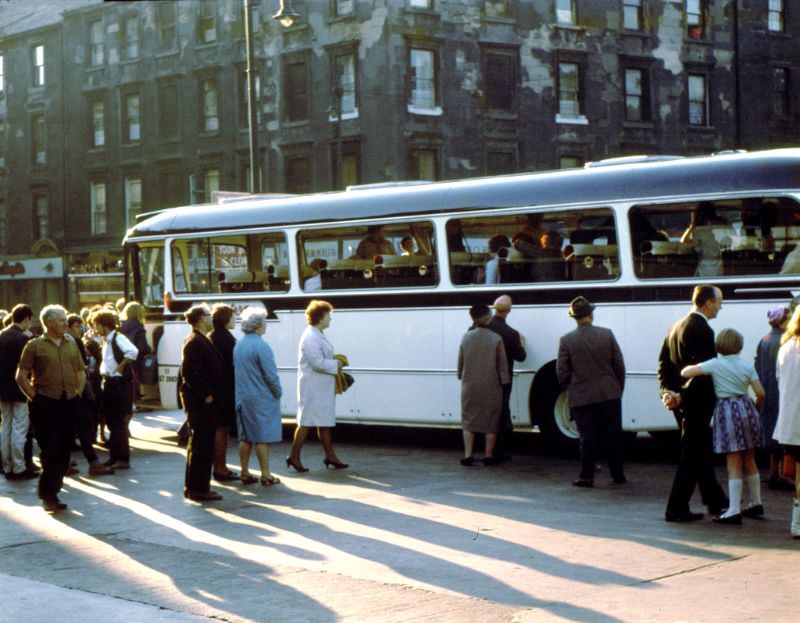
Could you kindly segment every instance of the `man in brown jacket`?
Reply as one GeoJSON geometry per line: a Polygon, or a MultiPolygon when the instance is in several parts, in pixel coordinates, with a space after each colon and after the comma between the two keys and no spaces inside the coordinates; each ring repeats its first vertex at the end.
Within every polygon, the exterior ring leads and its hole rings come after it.
{"type": "Polygon", "coordinates": [[[572,483],[580,487],[593,487],[594,479],[596,444],[599,437],[605,433],[609,466],[614,483],[621,484],[626,482],[623,468],[622,451],[621,396],[624,388],[625,370],[622,354],[611,330],[593,325],[593,306],[585,297],[577,297],[571,301],[569,315],[575,319],[578,325],[575,330],[561,337],[559,347],[556,370],[559,383],[567,389],[568,402],[580,433],[581,467],[580,477],[572,483]]]}

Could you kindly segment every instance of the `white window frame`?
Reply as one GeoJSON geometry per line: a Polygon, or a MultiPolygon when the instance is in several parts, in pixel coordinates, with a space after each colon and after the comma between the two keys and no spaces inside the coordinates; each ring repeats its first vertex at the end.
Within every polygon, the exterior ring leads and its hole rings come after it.
{"type": "Polygon", "coordinates": [[[434,48],[417,46],[412,45],[409,49],[408,55],[409,63],[409,71],[413,73],[410,80],[409,101],[407,107],[408,112],[420,115],[441,116],[443,111],[439,101],[438,86],[437,52],[434,48]],[[423,64],[414,64],[415,53],[430,55],[430,77],[426,75],[418,76],[418,68],[425,68],[423,64]],[[428,80],[432,85],[430,89],[417,89],[418,81],[428,80]],[[423,95],[430,93],[431,97],[423,97],[423,95]]]}
{"type": "Polygon", "coordinates": [[[34,68],[34,87],[40,87],[45,85],[45,55],[44,44],[34,46],[33,52],[34,68]]]}
{"type": "Polygon", "coordinates": [[[106,182],[92,181],[90,184],[91,225],[91,229],[92,235],[106,235],[108,232],[107,188],[106,182]],[[97,192],[102,188],[102,203],[98,201],[99,193],[97,192]],[[102,217],[102,222],[99,218],[102,217]]]}
{"type": "Polygon", "coordinates": [[[142,177],[125,176],[124,181],[124,195],[125,207],[126,229],[129,229],[135,222],[135,216],[142,211],[142,177]],[[133,187],[138,187],[138,201],[133,197],[134,193],[132,191],[133,187]]]}

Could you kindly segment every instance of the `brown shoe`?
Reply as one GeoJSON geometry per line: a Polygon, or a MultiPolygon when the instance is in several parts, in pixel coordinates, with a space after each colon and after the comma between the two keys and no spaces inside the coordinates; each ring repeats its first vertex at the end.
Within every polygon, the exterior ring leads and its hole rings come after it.
{"type": "Polygon", "coordinates": [[[210,501],[218,501],[223,499],[221,495],[213,491],[201,492],[191,492],[191,491],[186,494],[187,498],[193,501],[201,502],[210,501]]]}
{"type": "Polygon", "coordinates": [[[67,504],[60,502],[57,496],[52,498],[42,500],[42,505],[45,511],[49,513],[55,513],[67,509],[67,504]]]}
{"type": "Polygon", "coordinates": [[[114,474],[114,469],[111,467],[103,464],[99,462],[97,462],[90,465],[89,470],[89,476],[96,476],[109,475],[114,474]]]}
{"type": "Polygon", "coordinates": [[[113,470],[125,470],[130,469],[130,463],[126,461],[114,461],[109,467],[113,470]]]}

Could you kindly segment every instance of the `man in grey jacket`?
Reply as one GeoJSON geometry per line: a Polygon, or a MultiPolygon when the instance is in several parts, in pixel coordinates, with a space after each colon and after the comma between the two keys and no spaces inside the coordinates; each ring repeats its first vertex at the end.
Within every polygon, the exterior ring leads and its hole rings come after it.
{"type": "Polygon", "coordinates": [[[576,297],[570,304],[569,315],[577,321],[577,328],[560,339],[556,370],[559,383],[567,389],[568,402],[580,433],[581,467],[580,477],[572,483],[580,487],[594,487],[595,456],[598,438],[605,434],[609,467],[614,483],[621,484],[627,482],[623,471],[622,448],[621,397],[624,386],[625,368],[621,351],[611,330],[593,325],[593,306],[585,297],[576,297]]]}

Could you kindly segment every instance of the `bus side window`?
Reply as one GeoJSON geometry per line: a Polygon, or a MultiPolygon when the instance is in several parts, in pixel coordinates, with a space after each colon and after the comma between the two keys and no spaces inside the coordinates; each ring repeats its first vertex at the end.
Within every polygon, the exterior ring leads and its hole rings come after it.
{"type": "Polygon", "coordinates": [[[629,213],[636,272],[639,277],[645,279],[691,277],[719,277],[800,273],[800,253],[789,257],[800,241],[800,209],[794,200],[774,197],[752,197],[743,199],[723,199],[693,203],[665,204],[650,206],[634,206],[629,213]]]}
{"type": "Polygon", "coordinates": [[[322,290],[387,288],[433,286],[438,282],[433,227],[431,222],[414,222],[341,227],[302,231],[298,235],[298,255],[300,263],[299,269],[304,291],[311,292],[322,290]]]}
{"type": "Polygon", "coordinates": [[[493,216],[470,219],[454,219],[447,223],[451,280],[456,285],[492,285],[500,283],[549,283],[573,280],[603,280],[616,279],[619,275],[616,231],[612,212],[606,209],[575,211],[539,212],[525,215],[493,216]]]}

